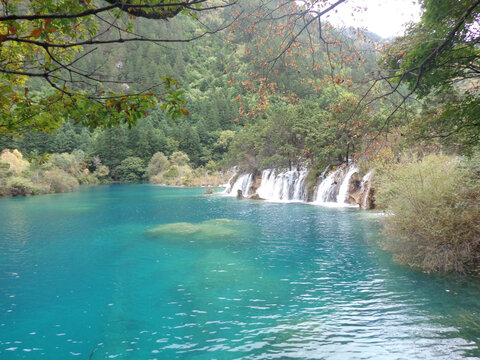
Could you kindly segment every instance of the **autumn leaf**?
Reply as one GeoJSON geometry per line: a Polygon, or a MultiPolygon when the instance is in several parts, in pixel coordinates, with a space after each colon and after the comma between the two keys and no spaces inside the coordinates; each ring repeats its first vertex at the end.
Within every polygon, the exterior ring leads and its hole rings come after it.
{"type": "Polygon", "coordinates": [[[37,29],[34,29],[31,33],[29,37],[37,37],[45,30],[41,28],[37,29]]]}
{"type": "Polygon", "coordinates": [[[179,108],[181,109],[179,110],[184,114],[182,115],[189,116],[189,114],[190,114],[188,110],[180,106],[179,108]]]}

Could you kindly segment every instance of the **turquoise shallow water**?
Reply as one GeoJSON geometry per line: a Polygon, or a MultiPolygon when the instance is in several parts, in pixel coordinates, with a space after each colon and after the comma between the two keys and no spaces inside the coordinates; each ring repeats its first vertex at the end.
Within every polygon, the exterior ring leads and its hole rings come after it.
{"type": "Polygon", "coordinates": [[[388,255],[374,246],[379,229],[371,214],[352,209],[333,209],[301,204],[279,204],[245,201],[219,196],[202,196],[203,189],[180,189],[141,185],[115,185],[87,188],[75,193],[0,200],[0,359],[257,359],[459,359],[480,357],[480,281],[468,277],[438,276],[419,273],[394,264],[388,255]]]}

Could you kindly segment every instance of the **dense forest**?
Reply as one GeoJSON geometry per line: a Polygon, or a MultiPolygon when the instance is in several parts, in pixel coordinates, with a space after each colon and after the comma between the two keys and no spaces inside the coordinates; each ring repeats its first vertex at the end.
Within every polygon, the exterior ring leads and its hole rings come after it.
{"type": "MultiPolygon", "coordinates": [[[[266,11],[240,16],[235,5],[196,16],[176,16],[167,21],[134,20],[134,31],[147,38],[194,38],[210,28],[212,34],[187,42],[132,41],[103,45],[76,55],[76,66],[82,74],[94,74],[104,80],[99,92],[147,94],[163,84],[167,100],[133,106],[105,101],[122,110],[115,116],[92,107],[95,113],[58,110],[57,105],[38,110],[38,123],[47,122],[49,126],[24,128],[9,126],[0,136],[0,149],[6,149],[0,158],[0,193],[14,195],[68,191],[82,183],[96,183],[100,181],[150,181],[161,184],[212,185],[227,181],[226,172],[234,166],[250,171],[272,168],[291,168],[305,163],[317,177],[327,167],[355,161],[365,170],[376,168],[375,183],[379,206],[392,211],[398,216],[387,224],[388,231],[403,245],[387,245],[399,254],[399,259],[411,265],[437,270],[478,271],[480,240],[479,217],[480,135],[478,83],[478,30],[474,25],[480,10],[478,1],[424,1],[421,21],[408,27],[404,36],[388,41],[365,31],[349,28],[336,28],[325,22],[309,28],[309,13],[303,13],[305,23],[288,16],[273,16],[274,9],[282,9],[281,14],[300,13],[301,6],[294,3],[273,2],[268,5],[253,1],[243,3],[243,7],[266,11]],[[455,219],[455,224],[434,220],[413,226],[411,220],[431,213],[432,201],[436,198],[441,219],[455,219]],[[409,256],[420,248],[431,247],[437,242],[441,248],[447,247],[449,255],[420,252],[409,256]],[[425,188],[409,200],[405,192],[420,181],[425,188]],[[438,181],[440,174],[446,174],[456,182],[438,181]],[[431,233],[447,236],[430,238],[431,233]],[[455,216],[445,211],[453,207],[455,216]]],[[[26,100],[48,97],[52,89],[42,80],[31,76],[22,87],[26,100]]],[[[73,81],[76,91],[89,91],[88,82],[73,81]]],[[[25,111],[16,105],[3,118],[25,111]]],[[[101,23],[98,30],[115,31],[101,23]]]]}
{"type": "MultiPolygon", "coordinates": [[[[356,61],[343,58],[342,48],[331,48],[328,54],[317,44],[313,44],[312,54],[304,54],[303,50],[289,54],[289,59],[271,69],[268,80],[258,75],[266,71],[258,61],[272,51],[269,47],[259,47],[258,41],[266,40],[254,38],[249,23],[238,23],[239,29],[223,31],[190,43],[164,46],[149,42],[118,44],[97,49],[82,65],[88,71],[100,73],[102,78],[119,80],[111,86],[117,90],[145,91],[160,83],[164,77],[174,77],[181,85],[189,115],[174,119],[165,114],[161,105],[148,109],[132,129],[127,125],[105,129],[89,130],[70,116],[62,120],[63,125],[53,132],[27,132],[20,138],[1,138],[0,148],[17,149],[25,155],[51,153],[70,153],[80,149],[91,159],[98,157],[110,170],[112,180],[125,180],[116,169],[129,157],[140,158],[145,168],[152,156],[159,151],[168,156],[177,151],[186,153],[192,167],[227,168],[242,162],[245,154],[238,147],[240,143],[260,154],[251,154],[257,159],[250,166],[283,165],[296,161],[309,147],[308,157],[316,157],[321,164],[344,161],[348,151],[353,154],[356,143],[352,129],[332,130],[345,120],[348,106],[353,106],[356,96],[351,85],[361,84],[365,73],[376,70],[377,55],[373,49],[379,38],[372,34],[359,34],[353,31],[328,29],[330,37],[343,46],[345,41],[355,42],[349,46],[360,48],[356,61]],[[272,133],[270,138],[262,140],[263,145],[249,143],[249,134],[257,134],[256,126],[272,133]],[[291,118],[281,125],[275,115],[286,112],[291,118]],[[335,61],[337,68],[335,75],[325,63],[335,61]],[[268,154],[268,148],[276,149],[281,145],[276,154],[268,154]],[[261,89],[266,80],[270,88],[266,91],[261,89]],[[295,129],[288,121],[298,121],[295,129]],[[290,143],[285,137],[300,140],[290,143]],[[230,145],[235,138],[235,143],[227,156],[230,145]],[[345,82],[347,86],[341,86],[340,81],[345,82]]],[[[151,22],[139,22],[137,31],[143,34],[155,34],[161,37],[181,33],[188,36],[202,31],[198,23],[189,18],[178,18],[167,23],[151,22]]],[[[364,121],[357,120],[351,125],[374,131],[374,120],[364,121]]],[[[30,92],[49,91],[34,78],[29,85],[30,92]]],[[[216,13],[205,20],[214,23],[220,23],[231,14],[216,13]]],[[[271,46],[282,36],[265,27],[271,46]]]]}

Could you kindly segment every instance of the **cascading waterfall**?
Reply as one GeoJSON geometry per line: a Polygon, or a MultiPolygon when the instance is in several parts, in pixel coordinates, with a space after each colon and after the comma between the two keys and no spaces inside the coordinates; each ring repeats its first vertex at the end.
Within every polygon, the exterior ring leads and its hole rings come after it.
{"type": "Polygon", "coordinates": [[[235,182],[231,187],[226,189],[225,193],[228,195],[233,196],[237,196],[238,190],[241,190],[243,196],[248,196],[249,191],[250,191],[253,174],[243,174],[238,176],[236,181],[235,182]]]}
{"type": "Polygon", "coordinates": [[[367,173],[362,179],[361,184],[361,192],[364,194],[362,204],[362,208],[365,209],[368,207],[368,201],[369,195],[371,188],[371,183],[370,179],[372,175],[374,170],[373,169],[367,173]],[[366,188],[365,186],[366,183],[366,188]]]}
{"type": "MultiPolygon", "coordinates": [[[[254,174],[242,174],[238,176],[234,184],[230,184],[224,193],[233,196],[237,196],[237,191],[241,190],[244,197],[248,196],[250,192],[257,194],[259,198],[270,201],[291,202],[304,202],[308,201],[308,192],[305,185],[305,180],[309,171],[305,168],[300,169],[286,170],[278,172],[274,169],[267,169],[262,171],[260,184],[254,180],[254,174]],[[259,188],[252,189],[253,184],[259,188]]],[[[358,172],[358,168],[353,165],[345,167],[341,167],[328,173],[328,166],[323,173],[317,186],[313,198],[313,204],[342,207],[351,206],[348,201],[351,180],[353,175],[358,172]]],[[[362,194],[365,189],[365,183],[369,187],[369,180],[373,172],[369,172],[362,180],[361,184],[362,188],[362,194]]]]}
{"type": "Polygon", "coordinates": [[[361,188],[362,192],[365,191],[365,184],[368,183],[373,173],[373,170],[370,170],[362,179],[361,184],[361,188]]]}
{"type": "Polygon", "coordinates": [[[335,180],[341,170],[342,169],[338,169],[327,176],[318,186],[314,203],[318,204],[322,204],[335,202],[336,196],[336,192],[338,188],[338,184],[336,180],[335,180]]]}
{"type": "Polygon", "coordinates": [[[304,181],[307,175],[308,171],[305,169],[285,171],[276,174],[275,170],[267,169],[262,172],[262,179],[260,187],[256,190],[260,198],[273,201],[305,201],[306,197],[304,193],[304,181]]]}
{"type": "Polygon", "coordinates": [[[330,173],[318,186],[314,200],[314,204],[329,206],[349,206],[351,205],[347,202],[350,185],[350,181],[354,173],[358,172],[358,169],[352,165],[353,166],[340,168],[330,173]]]}
{"type": "MultiPolygon", "coordinates": [[[[225,187],[225,189],[220,193],[225,194],[229,194],[231,190],[232,185],[231,182],[236,175],[235,173],[234,173],[227,182],[226,184],[220,186],[225,187]]],[[[234,169],[235,171],[235,168],[234,169]]]]}
{"type": "Polygon", "coordinates": [[[353,174],[358,172],[357,168],[353,166],[351,166],[344,178],[344,179],[340,187],[338,195],[336,201],[339,204],[343,204],[347,205],[349,186],[350,188],[350,181],[353,174]]]}
{"type": "Polygon", "coordinates": [[[244,186],[242,188],[242,194],[244,194],[244,196],[248,196],[252,183],[253,174],[249,174],[249,175],[246,180],[245,179],[244,186]]]}
{"type": "Polygon", "coordinates": [[[274,170],[267,169],[262,172],[262,178],[260,187],[257,189],[257,193],[261,198],[266,199],[272,199],[274,198],[275,190],[275,179],[274,170]]]}
{"type": "Polygon", "coordinates": [[[293,200],[299,201],[303,201],[306,197],[305,196],[305,185],[304,187],[305,180],[308,174],[308,170],[304,169],[306,170],[301,171],[297,181],[294,187],[293,200]]]}

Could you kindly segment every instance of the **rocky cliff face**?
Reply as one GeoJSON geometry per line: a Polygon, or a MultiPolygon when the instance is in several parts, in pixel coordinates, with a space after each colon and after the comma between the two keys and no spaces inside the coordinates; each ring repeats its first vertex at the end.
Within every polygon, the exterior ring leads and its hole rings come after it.
{"type": "Polygon", "coordinates": [[[262,182],[262,175],[260,171],[256,171],[253,175],[251,188],[250,192],[251,193],[246,195],[256,195],[257,191],[260,187],[262,182]]]}
{"type": "Polygon", "coordinates": [[[372,209],[375,207],[374,198],[374,190],[371,184],[371,171],[362,177],[357,173],[353,176],[350,183],[349,192],[348,202],[351,204],[356,204],[362,209],[372,209]]]}

